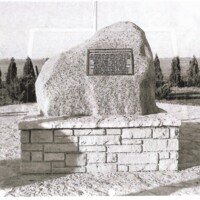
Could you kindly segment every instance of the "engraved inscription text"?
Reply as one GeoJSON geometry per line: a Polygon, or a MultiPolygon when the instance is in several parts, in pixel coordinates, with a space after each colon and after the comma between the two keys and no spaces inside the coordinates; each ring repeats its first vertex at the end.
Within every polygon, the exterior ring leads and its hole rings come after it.
{"type": "Polygon", "coordinates": [[[98,49],[96,50],[88,50],[88,59],[87,74],[90,75],[133,75],[133,57],[132,50],[130,49],[98,49]]]}

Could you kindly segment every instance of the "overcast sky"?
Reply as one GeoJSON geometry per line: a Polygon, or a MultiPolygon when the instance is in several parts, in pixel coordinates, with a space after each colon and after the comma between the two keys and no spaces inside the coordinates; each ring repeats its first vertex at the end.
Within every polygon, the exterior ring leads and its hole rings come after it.
{"type": "Polygon", "coordinates": [[[98,2],[95,13],[95,5],[93,1],[81,2],[28,2],[0,2],[0,59],[13,57],[18,58],[24,58],[28,55],[34,58],[50,57],[56,54],[66,50],[90,37],[95,31],[96,26],[98,30],[103,27],[119,21],[131,21],[135,23],[145,31],[152,50],[155,55],[156,51],[160,57],[170,57],[178,55],[182,57],[190,57],[194,54],[200,58],[200,1],[180,1],[176,0],[172,1],[144,1],[139,0],[128,2],[98,2]]]}

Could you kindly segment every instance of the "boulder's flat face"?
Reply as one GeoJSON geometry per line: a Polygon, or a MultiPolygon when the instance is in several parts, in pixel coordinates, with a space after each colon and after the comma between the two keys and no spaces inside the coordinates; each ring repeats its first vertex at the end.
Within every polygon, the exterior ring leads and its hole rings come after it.
{"type": "Polygon", "coordinates": [[[154,88],[154,70],[152,54],[144,32],[137,26],[130,22],[120,22],[104,28],[99,31],[90,39],[84,43],[70,50],[50,59],[44,64],[36,83],[36,92],[38,105],[43,115],[50,116],[60,116],[64,115],[71,116],[84,116],[88,115],[92,116],[101,115],[139,115],[155,113],[158,111],[155,103],[154,88]],[[134,60],[134,75],[97,75],[87,76],[87,51],[90,49],[132,49],[134,60]]]}

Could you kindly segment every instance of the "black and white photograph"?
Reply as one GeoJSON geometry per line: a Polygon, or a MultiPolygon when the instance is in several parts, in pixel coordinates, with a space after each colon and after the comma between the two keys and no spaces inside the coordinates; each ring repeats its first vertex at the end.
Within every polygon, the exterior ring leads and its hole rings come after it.
{"type": "Polygon", "coordinates": [[[171,196],[200,195],[200,34],[200,0],[131,0],[127,1],[101,0],[72,1],[56,0],[0,0],[0,197],[24,197],[117,196],[123,197],[130,196],[171,196]]]}

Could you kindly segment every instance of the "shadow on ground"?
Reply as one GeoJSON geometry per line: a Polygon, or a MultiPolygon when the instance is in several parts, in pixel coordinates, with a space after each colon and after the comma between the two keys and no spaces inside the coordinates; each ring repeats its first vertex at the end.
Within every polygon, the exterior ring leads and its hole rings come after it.
{"type": "Polygon", "coordinates": [[[200,123],[186,122],[182,122],[182,124],[180,128],[180,136],[179,143],[180,147],[179,156],[179,170],[181,170],[196,166],[200,165],[200,123]]]}
{"type": "Polygon", "coordinates": [[[176,192],[177,191],[182,189],[196,187],[196,186],[200,186],[200,178],[196,178],[198,179],[188,180],[190,181],[181,182],[169,185],[157,187],[152,189],[143,191],[136,193],[132,193],[125,195],[128,196],[166,196],[176,192]]]}
{"type": "Polygon", "coordinates": [[[0,188],[4,189],[5,188],[9,188],[27,185],[32,184],[36,182],[44,182],[42,181],[58,178],[63,176],[63,174],[55,175],[48,174],[44,174],[34,175],[36,174],[30,175],[22,175],[20,172],[20,164],[21,160],[20,159],[17,159],[13,160],[4,160],[0,161],[0,188]]]}

